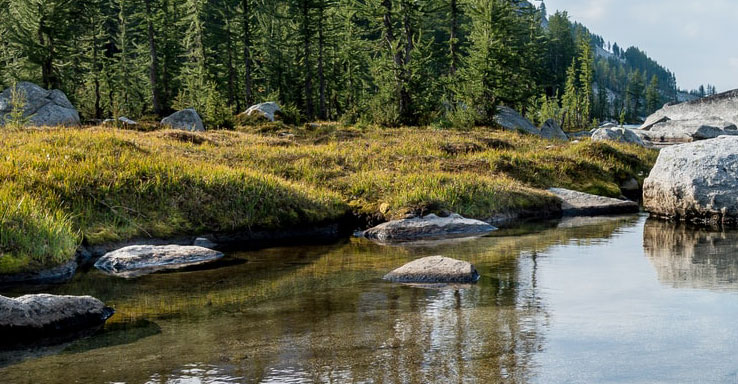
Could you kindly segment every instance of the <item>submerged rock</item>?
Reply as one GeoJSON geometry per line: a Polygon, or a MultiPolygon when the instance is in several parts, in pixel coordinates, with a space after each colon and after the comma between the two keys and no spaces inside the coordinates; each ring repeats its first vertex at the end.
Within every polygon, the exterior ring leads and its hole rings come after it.
{"type": "Polygon", "coordinates": [[[623,200],[600,196],[559,188],[552,188],[548,190],[562,200],[562,214],[565,216],[588,216],[614,214],[639,213],[639,207],[637,203],[629,200],[623,200]]]}
{"type": "Polygon", "coordinates": [[[557,140],[568,141],[569,137],[567,135],[555,120],[550,119],[545,122],[541,128],[540,134],[543,138],[551,140],[557,140]]]}
{"type": "Polygon", "coordinates": [[[242,114],[250,117],[259,116],[264,118],[274,123],[277,113],[281,112],[281,108],[277,103],[273,102],[265,102],[250,107],[242,114]]]}
{"type": "Polygon", "coordinates": [[[520,131],[535,135],[540,136],[540,130],[531,122],[513,109],[505,106],[501,106],[497,108],[497,113],[494,117],[495,122],[501,127],[507,130],[516,131],[520,131]]]}
{"type": "Polygon", "coordinates": [[[440,217],[432,214],[424,217],[419,217],[393,221],[381,224],[364,232],[364,237],[382,242],[402,242],[424,240],[434,240],[452,238],[482,236],[486,235],[498,229],[483,221],[465,218],[457,214],[453,214],[447,217],[440,217]]]}
{"type": "Polygon", "coordinates": [[[629,129],[625,128],[600,128],[592,133],[592,141],[612,141],[616,142],[636,144],[636,145],[645,146],[645,145],[641,138],[629,129]]]}
{"type": "Polygon", "coordinates": [[[58,336],[101,325],[114,314],[114,310],[104,305],[100,300],[87,296],[59,296],[44,294],[26,295],[16,299],[0,296],[0,340],[5,343],[30,341],[46,337],[58,336]]]}
{"type": "MultiPolygon", "coordinates": [[[[15,87],[16,94],[22,99],[23,109],[23,114],[22,118],[25,125],[36,126],[75,126],[80,125],[80,117],[78,112],[70,102],[67,97],[62,91],[56,90],[46,90],[37,85],[27,82],[20,82],[15,87]]],[[[11,87],[0,93],[0,126],[4,125],[15,107],[15,103],[20,102],[13,99],[13,88],[11,87]]]]}
{"type": "Polygon", "coordinates": [[[479,274],[474,266],[467,262],[439,256],[430,256],[413,261],[385,275],[384,279],[389,281],[403,283],[436,284],[468,284],[476,282],[479,278],[479,274]]]}
{"type": "Polygon", "coordinates": [[[738,136],[722,136],[718,138],[664,148],[660,153],[655,165],[644,184],[643,190],[644,208],[655,216],[710,225],[724,224],[734,226],[738,223],[738,161],[738,136]]]}
{"type": "Polygon", "coordinates": [[[112,275],[127,278],[131,278],[166,270],[174,270],[215,261],[223,257],[222,253],[206,248],[195,246],[168,245],[164,246],[142,245],[133,245],[107,253],[95,263],[95,267],[102,271],[112,275]]]}
{"type": "Polygon", "coordinates": [[[162,125],[167,126],[174,129],[178,129],[188,131],[205,131],[205,129],[202,120],[197,112],[193,109],[184,109],[186,110],[179,111],[165,118],[161,122],[162,125]]]}
{"type": "Polygon", "coordinates": [[[35,272],[18,273],[7,275],[0,275],[0,286],[6,285],[40,284],[53,284],[67,282],[73,277],[78,267],[76,260],[72,260],[68,262],[56,267],[35,272]]]}

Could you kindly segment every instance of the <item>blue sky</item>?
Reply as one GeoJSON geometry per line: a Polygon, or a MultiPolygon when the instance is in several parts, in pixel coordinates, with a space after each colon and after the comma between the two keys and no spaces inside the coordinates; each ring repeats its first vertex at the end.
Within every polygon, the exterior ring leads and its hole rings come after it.
{"type": "Polygon", "coordinates": [[[568,10],[571,18],[584,24],[594,33],[601,35],[607,41],[617,42],[622,47],[636,46],[676,74],[679,87],[692,90],[702,84],[715,84],[720,92],[738,88],[738,21],[738,0],[708,0],[704,1],[686,0],[545,0],[549,15],[558,10],[568,10]]]}

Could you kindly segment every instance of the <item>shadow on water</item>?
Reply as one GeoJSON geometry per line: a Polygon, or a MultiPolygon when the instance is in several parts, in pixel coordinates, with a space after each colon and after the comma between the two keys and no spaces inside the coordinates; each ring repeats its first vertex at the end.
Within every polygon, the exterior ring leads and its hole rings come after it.
{"type": "Polygon", "coordinates": [[[161,330],[157,324],[146,320],[140,320],[130,323],[116,323],[67,335],[63,337],[43,340],[36,342],[32,345],[24,345],[4,346],[0,351],[0,368],[21,362],[28,359],[34,359],[50,355],[63,354],[67,355],[81,353],[100,348],[129,344],[153,335],[159,334],[161,330]]]}
{"type": "Polygon", "coordinates": [[[644,251],[657,272],[659,281],[666,285],[676,288],[687,288],[717,290],[738,290],[738,231],[702,228],[684,224],[664,221],[650,218],[645,224],[644,235],[644,251]]]}
{"type": "Polygon", "coordinates": [[[640,220],[636,215],[575,224],[558,223],[533,226],[470,241],[412,247],[382,246],[359,238],[338,244],[275,248],[228,254],[231,260],[248,260],[224,268],[152,275],[133,280],[114,279],[92,270],[79,275],[68,285],[49,288],[56,294],[87,294],[99,297],[118,311],[102,333],[0,369],[0,376],[15,382],[216,382],[402,382],[413,383],[475,381],[480,382],[527,381],[536,374],[534,355],[545,349],[550,310],[538,286],[538,265],[550,247],[558,245],[585,245],[601,243],[640,220]],[[383,274],[409,261],[436,253],[474,263],[482,277],[477,285],[442,289],[427,289],[382,282],[383,274]]]}

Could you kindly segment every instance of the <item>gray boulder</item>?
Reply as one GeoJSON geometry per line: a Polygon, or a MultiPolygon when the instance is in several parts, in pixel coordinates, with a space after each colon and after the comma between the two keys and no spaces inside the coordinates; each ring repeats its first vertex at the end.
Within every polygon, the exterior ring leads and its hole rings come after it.
{"type": "Polygon", "coordinates": [[[581,192],[560,188],[552,188],[547,190],[562,200],[562,214],[565,216],[588,216],[616,214],[639,213],[639,207],[637,203],[629,200],[623,200],[589,194],[581,192]]]}
{"type": "Polygon", "coordinates": [[[179,111],[165,118],[161,122],[161,124],[170,128],[188,131],[205,131],[205,129],[202,120],[197,112],[193,109],[184,109],[186,110],[179,111]]]}
{"type": "MultiPolygon", "coordinates": [[[[35,126],[76,126],[80,124],[80,117],[78,112],[69,101],[65,94],[58,90],[54,90],[48,91],[32,83],[26,82],[22,82],[17,84],[15,88],[16,94],[22,98],[23,108],[23,120],[26,125],[35,126]]],[[[13,100],[13,91],[12,87],[0,92],[0,126],[4,125],[15,107],[17,100],[13,100]]]]}
{"type": "Polygon", "coordinates": [[[592,135],[592,141],[600,142],[601,141],[610,141],[640,145],[641,146],[645,146],[645,145],[641,138],[629,129],[625,128],[598,128],[592,135]]]}
{"type": "Polygon", "coordinates": [[[114,314],[114,310],[104,305],[100,300],[87,296],[59,296],[44,294],[38,294],[11,298],[0,296],[0,339],[5,343],[29,341],[33,339],[61,335],[101,325],[114,314]]]}
{"type": "Polygon", "coordinates": [[[479,274],[474,266],[467,262],[439,256],[430,256],[413,261],[385,275],[384,279],[389,281],[403,283],[434,284],[468,284],[475,283],[479,278],[479,274]]]}
{"type": "Polygon", "coordinates": [[[567,135],[555,120],[550,119],[545,122],[541,128],[540,133],[540,137],[550,140],[557,140],[568,141],[569,137],[567,135]]]}
{"type": "Polygon", "coordinates": [[[649,130],[641,130],[643,137],[652,142],[657,143],[682,143],[710,139],[725,135],[738,135],[738,128],[734,123],[718,119],[705,119],[703,120],[666,120],[652,125],[649,130]]]}
{"type": "Polygon", "coordinates": [[[535,135],[540,135],[539,129],[531,122],[513,109],[505,106],[498,107],[496,115],[494,117],[495,122],[501,127],[507,130],[516,131],[520,131],[535,135]]]}
{"type": "Polygon", "coordinates": [[[643,193],[643,201],[645,209],[655,216],[710,225],[724,224],[731,226],[738,224],[738,153],[738,136],[722,136],[717,138],[664,148],[660,153],[656,163],[649,176],[644,182],[643,193]]]}
{"type": "Polygon", "coordinates": [[[648,130],[655,125],[670,120],[692,121],[721,120],[738,125],[738,90],[733,90],[719,94],[678,104],[666,105],[648,117],[640,129],[648,130]]]}
{"type": "Polygon", "coordinates": [[[250,116],[259,116],[263,117],[272,122],[274,122],[276,113],[281,112],[281,108],[277,103],[273,102],[266,102],[251,106],[245,111],[243,115],[250,116]]]}
{"type": "Polygon", "coordinates": [[[96,268],[111,275],[126,278],[131,278],[166,270],[173,270],[202,264],[214,261],[224,257],[222,253],[209,249],[197,246],[168,245],[164,246],[142,245],[133,245],[107,253],[94,264],[96,268]]]}
{"type": "Polygon", "coordinates": [[[382,242],[403,242],[425,240],[436,240],[465,237],[484,236],[498,229],[485,222],[477,220],[465,218],[457,214],[453,214],[447,217],[441,217],[431,214],[424,217],[419,217],[388,222],[375,227],[368,230],[363,233],[364,237],[382,242]]]}
{"type": "MultiPolygon", "coordinates": [[[[126,117],[118,117],[117,122],[123,125],[130,126],[134,126],[138,124],[137,122],[133,120],[126,117]]],[[[117,123],[115,119],[107,119],[103,121],[103,124],[113,124],[117,123]]]]}

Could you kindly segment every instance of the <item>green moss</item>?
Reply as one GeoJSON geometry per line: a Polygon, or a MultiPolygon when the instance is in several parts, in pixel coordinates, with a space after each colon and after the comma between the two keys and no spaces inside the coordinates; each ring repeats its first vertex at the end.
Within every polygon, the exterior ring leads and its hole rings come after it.
{"type": "Polygon", "coordinates": [[[464,132],[417,129],[344,128],[333,124],[242,132],[214,131],[203,133],[183,133],[176,131],[142,132],[109,128],[26,130],[0,133],[0,176],[4,181],[0,207],[6,211],[22,202],[14,220],[3,220],[0,230],[3,234],[0,273],[54,266],[72,257],[79,241],[95,244],[144,236],[162,237],[207,232],[279,229],[335,221],[350,211],[393,219],[410,212],[454,211],[470,217],[484,218],[521,209],[544,209],[556,203],[553,197],[542,189],[558,186],[613,196],[619,194],[618,183],[631,177],[642,179],[655,161],[655,151],[627,145],[583,142],[577,144],[553,143],[530,135],[484,130],[464,132]]]}

